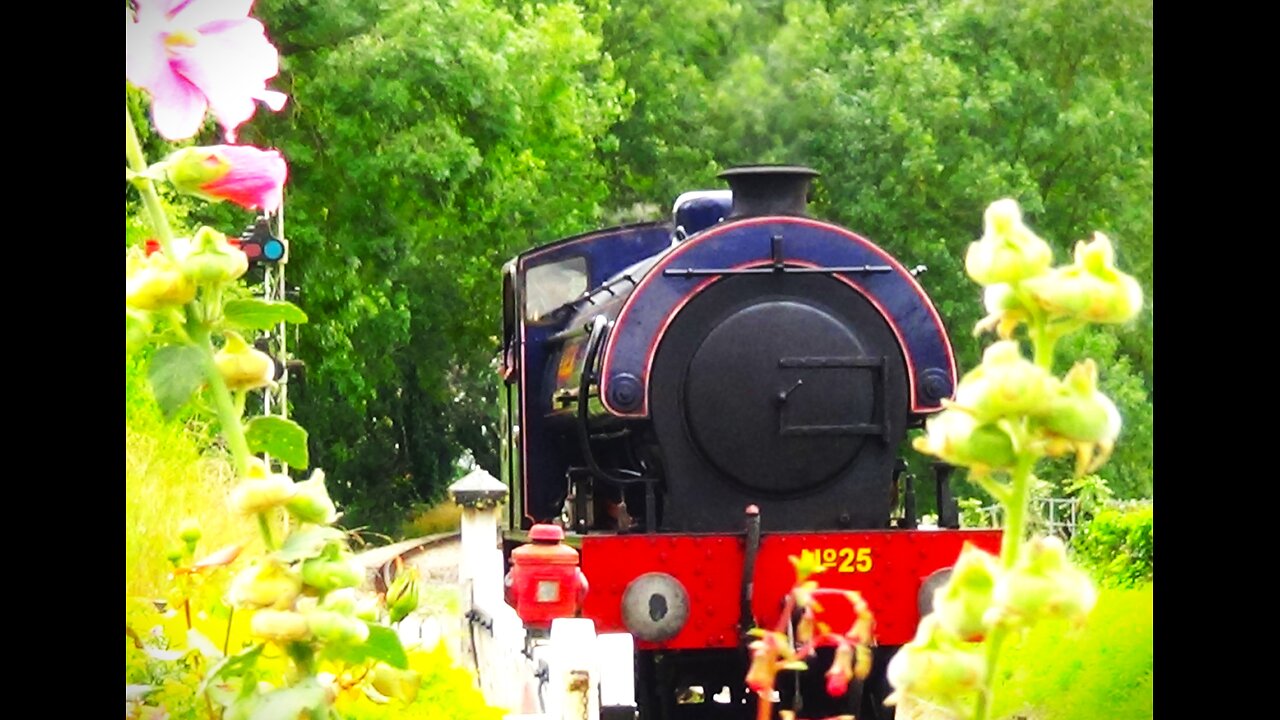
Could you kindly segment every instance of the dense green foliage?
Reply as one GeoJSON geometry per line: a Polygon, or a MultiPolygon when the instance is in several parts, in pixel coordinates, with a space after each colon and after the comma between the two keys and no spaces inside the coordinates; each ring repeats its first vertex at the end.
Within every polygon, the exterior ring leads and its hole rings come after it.
{"type": "Polygon", "coordinates": [[[256,142],[285,148],[292,167],[285,228],[292,247],[289,277],[312,319],[292,349],[307,363],[305,384],[293,391],[294,415],[311,432],[313,462],[329,470],[335,497],[347,513],[346,523],[392,528],[414,502],[439,498],[465,453],[497,471],[493,408],[497,270],[504,259],[531,245],[591,225],[606,192],[598,142],[621,112],[621,86],[579,8],[566,2],[510,13],[483,2],[354,2],[337,3],[263,2],[256,7],[281,50],[286,70],[280,84],[292,99],[288,111],[255,124],[256,142]]]}
{"type": "Polygon", "coordinates": [[[1153,596],[1153,583],[1135,587],[1104,589],[1084,629],[1070,630],[1061,622],[1039,624],[1012,646],[1002,662],[995,718],[1034,718],[1038,720],[1088,720],[1101,717],[1140,720],[1153,718],[1153,596]]]}
{"type": "MultiPolygon", "coordinates": [[[[1153,494],[1153,263],[1152,4],[1147,0],[955,1],[711,0],[705,3],[635,0],[523,3],[516,0],[339,0],[319,6],[297,0],[261,0],[255,7],[282,52],[283,72],[276,85],[292,97],[286,111],[257,119],[243,141],[283,148],[291,164],[285,231],[292,248],[288,274],[311,318],[291,347],[307,364],[305,382],[290,388],[295,417],[311,431],[313,464],[326,468],[347,522],[392,530],[413,503],[438,499],[466,454],[497,475],[494,394],[501,263],[521,250],[639,211],[660,216],[683,189],[721,186],[714,173],[735,163],[782,162],[810,164],[822,172],[813,200],[813,214],[847,225],[912,265],[929,266],[923,280],[953,334],[961,370],[977,365],[980,344],[969,332],[982,313],[979,290],[963,274],[964,250],[979,235],[982,209],[997,197],[1015,197],[1064,263],[1074,242],[1099,229],[1116,241],[1119,266],[1140,279],[1149,304],[1136,325],[1087,331],[1062,349],[1060,370],[1086,354],[1100,360],[1102,389],[1117,401],[1126,422],[1115,456],[1101,473],[1119,498],[1153,494]]],[[[1064,466],[1043,478],[1058,483],[1069,475],[1064,466]]]]}
{"type": "Polygon", "coordinates": [[[1149,503],[1139,503],[1129,507],[1109,508],[1101,511],[1073,537],[1072,543],[1078,559],[1091,568],[1101,584],[1111,587],[1133,587],[1153,581],[1153,506],[1149,503]]]}

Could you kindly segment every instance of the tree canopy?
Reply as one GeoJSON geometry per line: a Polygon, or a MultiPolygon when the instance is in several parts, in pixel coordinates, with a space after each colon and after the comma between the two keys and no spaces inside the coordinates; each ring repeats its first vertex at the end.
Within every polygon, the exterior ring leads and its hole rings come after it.
{"type": "Polygon", "coordinates": [[[352,522],[388,529],[411,503],[440,498],[464,456],[497,473],[496,376],[502,261],[529,247],[596,227],[638,203],[664,211],[682,190],[721,186],[714,173],[737,163],[806,163],[822,172],[812,206],[815,215],[848,226],[912,265],[928,265],[922,280],[949,326],[962,370],[976,364],[980,346],[970,330],[981,315],[980,289],[963,275],[964,251],[981,232],[982,209],[992,200],[1012,196],[1065,263],[1075,241],[1099,229],[1115,240],[1120,266],[1140,278],[1148,305],[1137,325],[1088,332],[1064,350],[1100,359],[1103,389],[1114,397],[1127,423],[1116,456],[1102,473],[1121,497],[1152,495],[1153,142],[1152,2],[1146,1],[880,0],[852,3],[817,0],[631,0],[530,3],[494,0],[259,0],[256,9],[283,55],[279,88],[292,98],[285,111],[256,120],[243,141],[281,148],[291,163],[285,202],[291,253],[288,276],[310,318],[292,349],[307,364],[304,386],[291,394],[294,416],[311,431],[313,463],[330,473],[332,491],[352,522]]]}

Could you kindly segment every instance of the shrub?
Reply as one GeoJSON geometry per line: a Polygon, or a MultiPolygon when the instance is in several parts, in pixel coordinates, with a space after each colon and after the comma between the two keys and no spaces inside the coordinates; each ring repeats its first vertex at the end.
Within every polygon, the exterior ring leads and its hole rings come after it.
{"type": "Polygon", "coordinates": [[[428,509],[416,508],[412,516],[404,525],[401,531],[405,537],[419,537],[443,533],[456,532],[460,529],[462,508],[450,500],[445,500],[428,509]]]}
{"type": "Polygon", "coordinates": [[[1147,502],[1107,508],[1099,512],[1073,539],[1073,545],[1080,561],[1091,569],[1101,585],[1109,587],[1133,587],[1153,581],[1153,506],[1147,502]]]}

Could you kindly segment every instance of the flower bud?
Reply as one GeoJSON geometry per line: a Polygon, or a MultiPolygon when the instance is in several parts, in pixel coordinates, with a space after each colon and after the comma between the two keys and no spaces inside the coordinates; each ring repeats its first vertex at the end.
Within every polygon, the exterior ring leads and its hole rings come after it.
{"type": "Polygon", "coordinates": [[[1097,390],[1097,367],[1091,358],[1074,365],[1048,404],[1045,411],[1038,419],[1042,428],[1047,434],[1044,440],[1045,452],[1052,456],[1061,456],[1074,449],[1077,456],[1075,472],[1077,478],[1100,467],[1111,454],[1122,427],[1122,420],[1118,410],[1109,398],[1097,390]]]}
{"type": "Polygon", "coordinates": [[[1000,571],[998,559],[985,551],[966,542],[947,583],[935,591],[933,599],[933,613],[942,627],[962,640],[969,642],[981,642],[988,630],[983,618],[984,614],[990,607],[996,579],[1000,571]]]}
{"type": "Polygon", "coordinates": [[[152,311],[182,306],[194,299],[196,292],[196,285],[186,277],[177,263],[162,252],[157,252],[145,257],[135,248],[127,259],[126,270],[126,307],[137,310],[152,311]]]}
{"type": "Polygon", "coordinates": [[[241,336],[234,332],[227,332],[225,346],[215,354],[215,363],[229,389],[236,391],[250,390],[271,384],[274,374],[274,362],[267,354],[249,346],[241,336]]]}
{"type": "Polygon", "coordinates": [[[418,573],[416,568],[410,567],[402,570],[396,577],[387,593],[386,599],[390,621],[395,623],[417,610],[419,602],[418,585],[418,573]]]}
{"type": "Polygon", "coordinates": [[[995,343],[984,352],[982,363],[963,377],[957,388],[955,405],[969,411],[979,423],[989,423],[1002,418],[1036,414],[1042,411],[1054,389],[1056,381],[1046,370],[1022,357],[1017,341],[1008,340],[995,343]]]}
{"type": "Polygon", "coordinates": [[[301,521],[318,524],[331,524],[339,517],[336,507],[329,495],[325,483],[325,476],[322,470],[316,469],[308,480],[295,484],[296,492],[286,505],[287,510],[301,521]]]}
{"type": "Polygon", "coordinates": [[[410,704],[416,697],[421,684],[421,677],[418,672],[410,670],[399,670],[383,663],[379,663],[373,670],[371,681],[373,688],[386,697],[395,698],[410,704]]]}
{"type": "Polygon", "coordinates": [[[195,519],[189,518],[182,522],[179,531],[179,536],[181,540],[189,545],[194,545],[198,542],[202,535],[201,529],[198,522],[195,519]]]}
{"type": "Polygon", "coordinates": [[[968,467],[977,472],[985,472],[995,468],[1010,468],[1016,463],[1016,457],[1011,440],[1006,432],[992,424],[979,424],[973,416],[961,409],[949,408],[926,421],[926,434],[913,440],[913,447],[918,451],[938,457],[952,465],[968,467]]]}
{"type": "Polygon", "coordinates": [[[1076,364],[1068,373],[1047,405],[1047,409],[1040,418],[1041,424],[1050,431],[1071,440],[1097,442],[1114,442],[1121,428],[1121,418],[1115,405],[1108,397],[1097,390],[1097,365],[1091,358],[1076,364]]]}
{"type": "Polygon", "coordinates": [[[1076,624],[1081,624],[1096,602],[1096,592],[1091,581],[1086,574],[1070,564],[1062,540],[1054,536],[1036,538],[1026,546],[1016,566],[997,581],[993,594],[993,604],[988,613],[988,622],[1024,626],[1040,619],[1053,617],[1066,619],[1076,624]]]}
{"type": "Polygon", "coordinates": [[[260,561],[241,571],[233,580],[228,592],[228,601],[236,607],[285,609],[291,607],[301,591],[301,581],[285,567],[277,563],[269,561],[260,561]]]}
{"type": "Polygon", "coordinates": [[[1034,300],[1052,317],[1067,317],[1095,323],[1123,323],[1135,317],[1142,307],[1143,295],[1141,287],[1134,278],[1117,270],[1113,263],[1113,249],[1109,239],[1101,233],[1095,233],[1093,241],[1088,243],[1081,241],[1076,244],[1074,264],[1058,268],[1042,276],[1027,281],[1025,287],[1034,300]]]}
{"type": "Polygon", "coordinates": [[[271,213],[280,205],[283,185],[287,175],[287,165],[278,151],[261,149],[244,145],[219,145],[208,147],[189,147],[178,150],[167,157],[163,164],[167,178],[178,191],[213,202],[228,200],[248,209],[260,208],[271,213]]]}
{"type": "Polygon", "coordinates": [[[896,653],[886,669],[886,676],[896,690],[885,703],[896,702],[903,695],[912,695],[949,708],[956,708],[967,696],[980,688],[985,681],[986,665],[981,646],[962,644],[940,627],[935,617],[931,615],[922,619],[915,638],[896,653]]]}
{"type": "Polygon", "coordinates": [[[166,560],[176,567],[183,561],[187,554],[183,546],[174,546],[169,549],[166,554],[166,560]]]}
{"type": "Polygon", "coordinates": [[[1040,274],[1050,267],[1052,260],[1052,252],[1048,244],[1023,224],[1021,210],[1013,199],[1002,199],[991,204],[984,213],[984,236],[969,246],[966,257],[966,269],[971,278],[983,285],[1017,282],[1040,274]]]}
{"type": "Polygon", "coordinates": [[[994,329],[1000,338],[1006,340],[1011,339],[1018,325],[1029,321],[1030,313],[1019,299],[1011,285],[1002,283],[986,286],[983,295],[984,307],[988,314],[977,323],[974,331],[976,335],[994,329]]]}
{"type": "Polygon", "coordinates": [[[355,616],[358,603],[357,593],[354,588],[343,588],[327,593],[319,607],[324,610],[335,612],[351,617],[355,616]]]}
{"type": "Polygon", "coordinates": [[[225,235],[206,226],[202,226],[193,238],[191,250],[182,261],[182,268],[187,277],[197,284],[220,284],[232,281],[243,275],[248,270],[248,259],[244,252],[229,243],[225,235]]]}
{"type": "Polygon", "coordinates": [[[312,610],[305,615],[311,633],[322,641],[338,644],[360,644],[366,641],[369,635],[369,628],[364,622],[341,613],[327,610],[312,610]]]}
{"type": "Polygon", "coordinates": [[[849,683],[854,678],[854,660],[855,654],[854,647],[847,643],[841,642],[836,648],[832,665],[825,674],[826,682],[826,690],[829,696],[836,697],[843,695],[847,692],[849,683]]]}
{"type": "Polygon", "coordinates": [[[306,618],[298,612],[264,609],[255,612],[251,620],[250,629],[253,635],[277,642],[286,642],[306,639],[310,633],[306,618]]]}
{"type": "Polygon", "coordinates": [[[759,635],[759,639],[750,643],[751,661],[745,681],[749,689],[758,693],[766,693],[772,691],[775,685],[777,672],[782,669],[803,668],[803,664],[795,664],[795,651],[787,637],[780,633],[761,630],[756,630],[752,633],[759,635]]]}
{"type": "Polygon", "coordinates": [[[364,580],[364,568],[349,556],[340,556],[336,558],[323,556],[305,560],[302,565],[302,580],[308,586],[324,592],[350,587],[358,587],[364,580]]]}
{"type": "Polygon", "coordinates": [[[246,478],[236,485],[231,494],[231,506],[242,515],[253,515],[287,503],[296,493],[296,484],[285,474],[272,474],[264,478],[246,478]]]}

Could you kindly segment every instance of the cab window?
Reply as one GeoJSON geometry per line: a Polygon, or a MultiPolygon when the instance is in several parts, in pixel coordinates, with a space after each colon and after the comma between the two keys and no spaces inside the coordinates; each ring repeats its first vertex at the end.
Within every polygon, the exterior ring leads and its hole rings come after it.
{"type": "Polygon", "coordinates": [[[545,322],[553,310],[581,296],[588,289],[588,272],[586,259],[582,255],[530,268],[526,271],[524,287],[526,321],[532,323],[545,322]]]}

